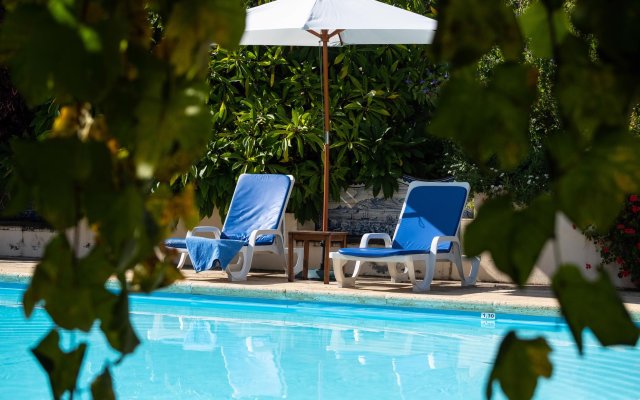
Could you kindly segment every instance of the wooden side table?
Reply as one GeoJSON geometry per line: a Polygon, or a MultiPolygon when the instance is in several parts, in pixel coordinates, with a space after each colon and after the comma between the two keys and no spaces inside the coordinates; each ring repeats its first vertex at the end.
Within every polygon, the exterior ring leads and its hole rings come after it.
{"type": "Polygon", "coordinates": [[[341,247],[347,247],[347,232],[309,231],[292,231],[288,233],[288,244],[289,248],[288,257],[288,281],[292,283],[295,279],[293,269],[293,251],[296,241],[303,241],[303,279],[308,279],[309,242],[324,242],[323,266],[324,270],[324,284],[329,284],[330,264],[329,256],[330,248],[332,243],[340,243],[341,247]]]}

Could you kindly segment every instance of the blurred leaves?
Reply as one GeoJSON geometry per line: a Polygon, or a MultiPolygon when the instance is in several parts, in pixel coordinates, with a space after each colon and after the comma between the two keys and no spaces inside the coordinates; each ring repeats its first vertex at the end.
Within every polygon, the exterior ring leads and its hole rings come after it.
{"type": "MultiPolygon", "coordinates": [[[[7,1],[0,27],[0,63],[8,66],[12,81],[31,104],[50,102],[47,119],[34,121],[37,130],[48,128],[53,117],[51,131],[35,140],[13,140],[11,202],[5,213],[17,213],[30,204],[57,232],[48,244],[22,302],[27,316],[41,303],[59,329],[88,331],[97,322],[112,348],[124,356],[133,352],[139,342],[129,318],[128,290],[153,291],[183,277],[172,264],[158,260],[157,244],[169,234],[179,216],[194,220],[193,189],[175,196],[169,185],[205,153],[210,134],[210,115],[207,101],[209,89],[204,81],[212,41],[233,49],[243,32],[245,13],[242,3],[228,0],[184,0],[180,2],[128,0],[7,1]],[[90,227],[96,242],[84,257],[78,229],[85,225],[90,227]],[[117,295],[105,288],[110,277],[117,277],[121,287],[117,295]]],[[[33,351],[49,374],[55,398],[74,391],[86,345],[69,354],[60,351],[58,332],[54,331],[33,351]]],[[[91,386],[94,398],[114,398],[110,372],[106,368],[91,386]]]]}
{"type": "Polygon", "coordinates": [[[587,1],[577,1],[571,17],[578,30],[586,34],[592,34],[597,42],[597,53],[604,63],[614,66],[621,73],[634,73],[636,86],[638,84],[637,67],[640,62],[640,25],[637,20],[640,13],[640,3],[633,0],[625,0],[617,2],[615,7],[611,7],[611,3],[605,0],[591,0],[587,1]]]}
{"type": "Polygon", "coordinates": [[[596,137],[589,148],[582,152],[576,152],[575,142],[568,137],[559,137],[549,142],[554,146],[552,152],[558,158],[563,157],[562,174],[553,185],[558,199],[556,206],[578,225],[584,229],[592,225],[601,230],[607,230],[617,215],[628,193],[636,193],[640,187],[640,138],[626,132],[602,131],[596,137]]]}
{"type": "MultiPolygon", "coordinates": [[[[480,167],[495,171],[504,180],[520,171],[524,161],[531,159],[529,141],[534,142],[535,154],[548,165],[549,194],[538,197],[523,208],[514,209],[513,199],[505,194],[500,186],[490,188],[498,198],[485,202],[476,219],[467,229],[464,244],[468,256],[489,251],[497,267],[520,285],[525,284],[545,243],[554,238],[556,213],[561,212],[581,228],[608,230],[626,196],[640,191],[640,138],[631,131],[634,110],[640,102],[640,78],[637,67],[640,61],[640,4],[625,0],[614,7],[604,0],[508,2],[514,9],[505,11],[504,1],[478,4],[462,0],[440,2],[440,18],[435,40],[436,56],[450,64],[452,79],[444,88],[430,130],[440,136],[456,140],[480,167]],[[536,81],[544,83],[533,91],[536,81]]],[[[582,330],[590,328],[603,345],[638,343],[638,329],[630,319],[613,286],[602,271],[597,281],[587,282],[576,268],[561,266],[553,278],[553,289],[580,350],[582,346],[582,330]]],[[[527,399],[533,397],[538,376],[551,376],[550,347],[542,338],[529,341],[520,340],[511,332],[503,342],[487,387],[487,397],[492,397],[494,380],[499,380],[506,396],[512,399],[527,399]]]]}
{"type": "Polygon", "coordinates": [[[514,61],[521,58],[524,44],[513,10],[503,0],[492,0],[484,1],[481,6],[470,6],[469,2],[464,0],[447,0],[438,2],[439,15],[438,20],[438,28],[434,43],[434,51],[439,62],[449,62],[456,67],[462,67],[473,64],[493,47],[497,45],[503,52],[507,60],[514,61]]]}
{"type": "Polygon", "coordinates": [[[37,266],[30,285],[23,297],[23,302],[26,315],[30,316],[36,304],[44,300],[44,307],[57,326],[70,330],[77,329],[87,332],[92,326],[95,320],[108,314],[109,304],[114,302],[117,297],[105,289],[105,282],[108,276],[113,272],[113,268],[103,261],[104,254],[100,254],[100,248],[94,249],[91,254],[79,263],[75,259],[65,235],[58,235],[51,240],[47,246],[42,260],[37,266]]]}
{"type": "Polygon", "coordinates": [[[103,22],[90,26],[80,21],[70,7],[73,2],[51,1],[51,7],[29,2],[20,2],[15,9],[7,14],[0,28],[0,60],[6,61],[10,68],[12,79],[25,98],[33,105],[44,102],[52,96],[63,102],[78,98],[85,99],[94,99],[103,95],[115,81],[122,66],[119,44],[126,32],[126,27],[116,21],[107,24],[103,22]]]}
{"type": "Polygon", "coordinates": [[[202,157],[209,139],[210,131],[210,115],[206,102],[208,91],[203,83],[192,83],[188,85],[179,81],[170,90],[165,85],[159,84],[149,88],[149,92],[145,94],[136,111],[139,121],[137,133],[137,150],[136,155],[137,175],[146,179],[156,176],[160,181],[167,182],[175,172],[187,170],[192,164],[195,157],[202,157]]]}
{"type": "Polygon", "coordinates": [[[161,43],[159,51],[166,51],[161,47],[170,46],[170,59],[176,70],[176,74],[181,75],[186,74],[189,78],[199,75],[204,75],[208,62],[208,52],[210,43],[214,42],[225,48],[231,49],[237,46],[244,31],[245,11],[242,2],[237,1],[217,0],[202,1],[196,0],[184,0],[175,4],[172,10],[171,16],[166,23],[165,40],[161,43]]]}
{"type": "Polygon", "coordinates": [[[579,350],[581,354],[583,350],[582,332],[588,327],[603,346],[622,345],[636,346],[640,331],[631,319],[616,290],[605,271],[600,270],[597,281],[587,281],[580,272],[577,266],[571,265],[561,265],[552,280],[552,288],[561,306],[562,313],[568,323],[579,350]]]}
{"type": "MultiPolygon", "coordinates": [[[[33,199],[36,209],[53,227],[62,230],[74,226],[82,216],[80,211],[83,192],[107,194],[113,191],[112,165],[108,149],[103,144],[93,141],[82,143],[77,137],[63,138],[56,137],[40,142],[16,140],[11,144],[14,154],[15,175],[24,185],[18,189],[26,193],[22,196],[33,199]]],[[[93,207],[104,208],[108,203],[109,197],[95,196],[93,207]]],[[[15,204],[8,212],[17,212],[23,204],[15,204]]]]}
{"type": "Polygon", "coordinates": [[[124,356],[133,352],[140,342],[131,324],[129,316],[129,304],[127,291],[123,290],[117,295],[117,299],[111,303],[112,307],[110,312],[104,314],[102,318],[100,327],[112,348],[116,349],[124,356]]]}
{"type": "Polygon", "coordinates": [[[467,68],[452,74],[451,80],[444,86],[438,105],[438,111],[429,128],[431,132],[441,137],[451,138],[461,143],[468,154],[480,162],[486,162],[496,154],[500,164],[506,168],[514,168],[526,157],[529,147],[528,127],[530,111],[536,95],[537,71],[532,67],[511,63],[506,63],[495,67],[491,78],[486,86],[480,83],[475,75],[467,68]]]}
{"type": "Polygon", "coordinates": [[[91,385],[91,392],[94,399],[109,400],[115,400],[115,395],[113,391],[113,387],[112,378],[108,368],[105,368],[103,372],[95,379],[91,385]]]}
{"type": "Polygon", "coordinates": [[[74,393],[76,386],[76,382],[83,360],[87,346],[85,343],[80,344],[76,349],[68,352],[61,351],[59,346],[60,336],[56,330],[52,330],[32,351],[33,353],[49,376],[53,397],[60,400],[66,392],[74,393]]]}
{"type": "Polygon", "coordinates": [[[519,24],[523,34],[529,40],[528,47],[536,57],[551,58],[553,55],[553,44],[556,42],[561,42],[571,29],[569,18],[566,11],[561,8],[552,10],[548,10],[543,1],[534,1],[518,19],[519,24]],[[552,20],[552,25],[548,22],[552,20]]]}
{"type": "Polygon", "coordinates": [[[470,256],[480,255],[484,251],[489,251],[496,266],[516,283],[521,286],[525,285],[542,249],[550,237],[554,236],[555,216],[555,210],[550,197],[542,195],[525,208],[514,211],[511,198],[505,197],[488,200],[480,209],[478,215],[466,229],[464,239],[465,252],[470,256]]]}
{"type": "Polygon", "coordinates": [[[553,368],[548,356],[552,350],[544,338],[526,339],[519,339],[515,332],[511,331],[504,337],[497,354],[494,367],[486,386],[486,399],[492,399],[494,382],[498,381],[505,395],[512,400],[529,399],[533,397],[539,377],[550,378],[552,374],[553,368]]]}

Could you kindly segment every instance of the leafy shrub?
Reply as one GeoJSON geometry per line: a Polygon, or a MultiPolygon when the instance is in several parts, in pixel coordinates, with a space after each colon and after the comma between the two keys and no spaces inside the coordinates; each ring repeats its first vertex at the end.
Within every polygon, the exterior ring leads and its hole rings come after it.
{"type": "MultiPolygon", "coordinates": [[[[187,175],[182,177],[181,183],[195,182],[197,201],[202,215],[210,215],[217,206],[224,214],[232,194],[236,177],[242,173],[278,172],[295,175],[296,181],[289,208],[299,220],[318,220],[322,203],[322,174],[323,115],[320,71],[321,67],[319,48],[253,46],[231,52],[217,48],[212,51],[209,78],[213,131],[207,154],[187,175]]],[[[390,197],[397,188],[399,178],[406,174],[421,178],[441,178],[446,172],[441,164],[445,148],[444,141],[429,136],[424,132],[436,103],[440,85],[448,78],[445,66],[425,62],[427,48],[423,46],[354,46],[329,49],[330,62],[331,154],[330,196],[336,200],[341,189],[351,184],[364,184],[377,193],[390,197]]],[[[399,5],[423,14],[429,14],[428,2],[405,1],[399,5]]]]}

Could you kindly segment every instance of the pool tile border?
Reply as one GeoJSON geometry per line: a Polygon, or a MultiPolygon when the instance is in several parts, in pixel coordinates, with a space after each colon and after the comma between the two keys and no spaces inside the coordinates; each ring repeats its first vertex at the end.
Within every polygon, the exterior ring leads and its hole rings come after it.
{"type": "MultiPolygon", "coordinates": [[[[555,317],[560,315],[559,309],[557,305],[514,303],[495,301],[472,300],[474,301],[453,299],[449,297],[445,299],[436,299],[419,294],[394,294],[374,292],[364,290],[356,292],[352,290],[344,293],[338,293],[334,290],[330,290],[319,288],[307,289],[277,285],[261,287],[260,288],[241,286],[225,283],[215,283],[186,280],[177,282],[161,291],[167,293],[252,298],[312,302],[336,303],[341,304],[375,306],[417,308],[474,312],[504,313],[537,316],[550,316],[555,317]]],[[[30,273],[5,273],[0,274],[0,282],[29,284],[31,277],[30,273]]],[[[634,321],[640,321],[640,312],[632,310],[630,313],[634,321]]],[[[120,286],[116,280],[111,280],[108,287],[116,289],[120,286]]]]}
{"type": "MultiPolygon", "coordinates": [[[[161,290],[162,292],[184,294],[232,297],[247,297],[265,299],[314,302],[321,302],[357,305],[416,308],[478,312],[485,312],[519,314],[539,316],[559,316],[559,308],[554,306],[511,304],[492,302],[455,300],[448,298],[444,300],[425,298],[418,295],[401,296],[397,295],[366,292],[358,293],[351,292],[342,294],[327,290],[306,290],[297,288],[267,287],[259,288],[235,287],[224,284],[201,283],[189,281],[181,281],[161,290]]],[[[5,273],[0,276],[0,282],[29,284],[31,274],[9,274],[5,273]]],[[[115,289],[119,288],[119,283],[115,280],[111,280],[108,287],[115,289]]],[[[635,316],[640,320],[640,314],[635,316]]]]}

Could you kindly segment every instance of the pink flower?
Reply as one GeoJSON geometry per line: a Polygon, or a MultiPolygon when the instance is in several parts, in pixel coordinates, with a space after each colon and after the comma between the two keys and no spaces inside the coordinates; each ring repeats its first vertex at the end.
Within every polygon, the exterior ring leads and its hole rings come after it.
{"type": "MultiPolygon", "coordinates": [[[[602,251],[606,254],[608,254],[610,251],[608,247],[603,247],[602,251]]],[[[640,242],[639,243],[640,245],[640,242]]]]}
{"type": "Polygon", "coordinates": [[[622,265],[624,264],[624,260],[619,256],[617,256],[615,261],[617,264],[622,265]]]}
{"type": "Polygon", "coordinates": [[[625,230],[624,228],[624,233],[627,234],[631,235],[636,233],[635,229],[631,228],[626,228],[625,230]]]}
{"type": "Polygon", "coordinates": [[[632,195],[629,197],[629,201],[634,202],[638,201],[638,195],[632,195]]]}
{"type": "Polygon", "coordinates": [[[626,277],[630,275],[630,271],[628,270],[622,270],[621,273],[622,273],[622,277],[626,277]]]}
{"type": "Polygon", "coordinates": [[[625,229],[625,226],[622,224],[618,224],[617,223],[616,228],[620,230],[625,229]]]}
{"type": "Polygon", "coordinates": [[[585,265],[586,269],[591,269],[592,267],[593,266],[589,263],[586,263],[585,265]]]}
{"type": "Polygon", "coordinates": [[[633,205],[631,208],[631,211],[634,213],[636,213],[640,212],[640,206],[633,205]]]}

